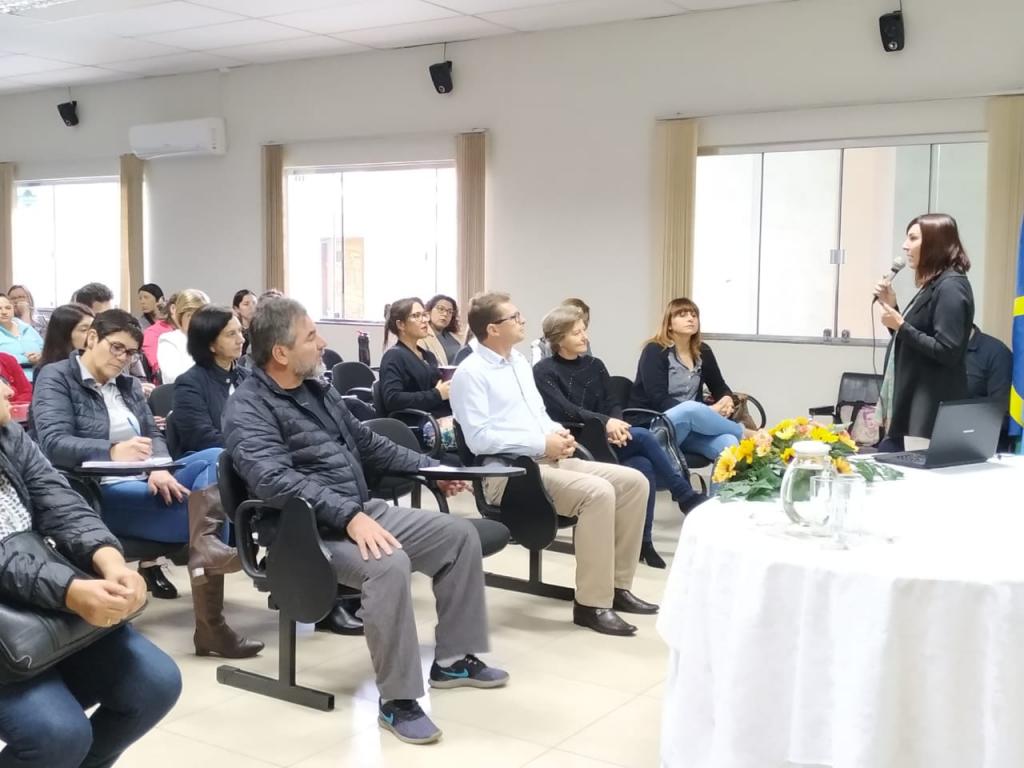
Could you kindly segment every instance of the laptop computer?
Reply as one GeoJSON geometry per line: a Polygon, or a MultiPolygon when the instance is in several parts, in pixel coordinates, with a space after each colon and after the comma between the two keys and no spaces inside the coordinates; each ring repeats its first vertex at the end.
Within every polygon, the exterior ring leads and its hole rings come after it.
{"type": "Polygon", "coordinates": [[[974,399],[940,402],[929,447],[923,450],[874,455],[875,461],[912,468],[929,469],[983,463],[995,455],[1004,414],[1008,406],[1002,399],[974,399]]]}

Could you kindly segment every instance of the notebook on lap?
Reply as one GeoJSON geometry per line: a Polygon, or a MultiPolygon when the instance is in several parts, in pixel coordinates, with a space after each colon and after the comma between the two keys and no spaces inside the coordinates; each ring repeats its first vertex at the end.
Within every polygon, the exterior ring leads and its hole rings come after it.
{"type": "Polygon", "coordinates": [[[873,455],[876,461],[911,468],[929,469],[985,462],[995,454],[1007,404],[1000,399],[947,401],[940,403],[929,447],[923,450],[873,455]]]}

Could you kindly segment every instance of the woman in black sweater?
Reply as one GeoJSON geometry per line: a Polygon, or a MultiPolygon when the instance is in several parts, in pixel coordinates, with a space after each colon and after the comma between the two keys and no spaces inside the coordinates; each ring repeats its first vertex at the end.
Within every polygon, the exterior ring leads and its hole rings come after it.
{"type": "Polygon", "coordinates": [[[415,409],[428,412],[438,420],[442,430],[442,439],[446,448],[455,446],[449,399],[451,382],[443,380],[436,355],[418,346],[420,341],[429,335],[429,316],[420,300],[414,297],[397,300],[389,305],[386,312],[385,347],[390,334],[397,336],[397,342],[381,358],[379,373],[379,386],[385,414],[402,409],[415,409]]]}
{"type": "Polygon", "coordinates": [[[701,341],[698,306],[689,299],[679,298],[671,301],[667,306],[659,332],[644,346],[631,394],[630,407],[661,411],[672,421],[682,450],[715,460],[722,450],[737,443],[746,433],[742,425],[729,419],[735,407],[731,391],[725,382],[710,347],[701,341]],[[716,402],[709,407],[702,400],[703,388],[706,384],[716,402]]]}
{"type": "Polygon", "coordinates": [[[967,398],[966,354],[974,317],[973,292],[966,275],[971,263],[962,245],[955,219],[945,214],[927,214],[914,218],[908,226],[903,246],[909,267],[915,271],[915,283],[919,290],[901,314],[897,308],[895,294],[888,279],[881,281],[874,290],[882,309],[881,320],[893,336],[887,351],[879,404],[880,415],[887,434],[879,450],[902,450],[905,435],[930,438],[940,401],[967,398]]]}
{"type": "Polygon", "coordinates": [[[554,354],[537,363],[533,368],[536,384],[551,420],[565,422],[580,422],[595,418],[601,422],[621,464],[637,469],[647,477],[650,487],[640,560],[653,567],[664,568],[666,563],[653,548],[652,534],[656,492],[659,487],[668,489],[684,514],[706,499],[704,495],[694,491],[688,479],[677,471],[651,432],[647,428],[631,426],[621,419],[621,409],[610,396],[608,371],[601,360],[588,354],[589,344],[584,315],[578,307],[563,305],[548,313],[542,323],[544,338],[554,354]]]}

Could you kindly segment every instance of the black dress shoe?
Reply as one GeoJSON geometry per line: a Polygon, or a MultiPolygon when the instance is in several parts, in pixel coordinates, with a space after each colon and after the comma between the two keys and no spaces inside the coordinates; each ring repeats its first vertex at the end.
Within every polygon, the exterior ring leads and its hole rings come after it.
{"type": "Polygon", "coordinates": [[[158,565],[139,567],[139,573],[144,579],[147,585],[147,589],[156,599],[174,599],[179,596],[178,591],[166,576],[161,566],[158,565]]]}
{"type": "Polygon", "coordinates": [[[698,506],[708,500],[708,496],[702,493],[694,491],[681,497],[677,501],[679,507],[682,513],[686,515],[698,506]]]}
{"type": "Polygon", "coordinates": [[[658,569],[662,569],[666,568],[666,563],[662,557],[655,550],[652,542],[643,542],[639,558],[640,562],[646,563],[650,567],[658,569]]]}
{"type": "Polygon", "coordinates": [[[641,600],[631,593],[629,590],[616,588],[614,591],[613,606],[614,610],[625,613],[642,614],[656,614],[659,609],[658,605],[641,600]]]}
{"type": "Polygon", "coordinates": [[[346,608],[342,601],[338,600],[329,614],[316,623],[316,630],[332,632],[336,634],[353,636],[364,634],[364,628],[363,621],[346,608]]]}
{"type": "Polygon", "coordinates": [[[614,610],[605,608],[595,608],[581,605],[574,602],[573,611],[573,623],[577,625],[591,629],[599,633],[618,636],[630,636],[635,634],[637,628],[621,619],[614,610]]]}

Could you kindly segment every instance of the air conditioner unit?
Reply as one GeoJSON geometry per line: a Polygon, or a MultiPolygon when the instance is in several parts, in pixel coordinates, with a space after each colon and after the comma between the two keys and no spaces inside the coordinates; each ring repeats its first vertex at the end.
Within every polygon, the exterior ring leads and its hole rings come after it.
{"type": "Polygon", "coordinates": [[[129,141],[132,152],[141,159],[148,159],[164,157],[203,155],[224,155],[226,151],[226,134],[224,118],[204,118],[199,119],[133,126],[129,130],[129,141]]]}

